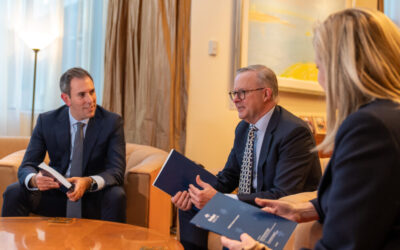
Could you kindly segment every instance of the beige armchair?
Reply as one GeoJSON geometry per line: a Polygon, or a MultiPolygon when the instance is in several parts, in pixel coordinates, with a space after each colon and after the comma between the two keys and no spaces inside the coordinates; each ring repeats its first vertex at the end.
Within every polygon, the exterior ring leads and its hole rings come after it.
{"type": "MultiPolygon", "coordinates": [[[[298,224],[294,232],[286,245],[284,249],[290,249],[297,250],[302,248],[306,248],[313,249],[316,243],[322,236],[322,225],[317,221],[310,221],[312,222],[302,223],[298,224]]],[[[306,202],[311,200],[317,197],[317,191],[312,192],[305,192],[284,197],[279,200],[283,200],[297,203],[298,202],[306,202]]],[[[325,169],[329,162],[330,158],[320,158],[322,173],[324,173],[325,169]]]]}
{"type": "MultiPolygon", "coordinates": [[[[172,205],[169,196],[152,186],[152,184],[168,154],[164,151],[153,147],[128,143],[126,146],[126,162],[127,164],[125,176],[125,188],[127,199],[127,223],[144,227],[152,228],[166,235],[169,235],[172,218],[172,205]]],[[[29,137],[0,137],[0,207],[3,203],[3,193],[8,185],[17,181],[17,174],[18,168],[21,163],[26,148],[29,142],[29,137]]]]}
{"type": "Polygon", "coordinates": [[[0,137],[0,207],[2,207],[3,201],[3,193],[8,185],[12,183],[17,181],[17,173],[18,167],[22,160],[24,150],[27,146],[29,142],[29,137],[0,137]]]}

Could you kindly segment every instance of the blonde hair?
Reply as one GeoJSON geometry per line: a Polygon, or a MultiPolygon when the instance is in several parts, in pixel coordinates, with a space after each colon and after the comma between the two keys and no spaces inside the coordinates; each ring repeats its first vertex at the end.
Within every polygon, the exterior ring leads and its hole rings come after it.
{"type": "Polygon", "coordinates": [[[397,26],[381,12],[364,9],[347,9],[331,15],[321,24],[314,29],[314,36],[313,43],[317,58],[325,70],[325,85],[327,108],[327,134],[324,140],[316,149],[326,152],[332,151],[337,130],[346,117],[357,110],[363,105],[377,98],[388,99],[399,102],[400,92],[400,32],[397,26]]]}

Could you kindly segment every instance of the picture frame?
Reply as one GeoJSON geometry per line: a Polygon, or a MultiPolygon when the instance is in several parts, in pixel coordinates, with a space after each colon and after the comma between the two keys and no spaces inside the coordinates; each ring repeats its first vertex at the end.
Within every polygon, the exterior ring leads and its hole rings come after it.
{"type": "Polygon", "coordinates": [[[326,121],[324,117],[320,116],[315,116],[313,117],[313,121],[315,128],[315,133],[318,134],[326,134],[327,127],[326,126],[326,121]]]}
{"type": "Polygon", "coordinates": [[[316,134],[316,130],[313,116],[305,115],[300,115],[299,118],[300,118],[305,122],[306,122],[309,127],[309,128],[312,133],[312,134],[316,134]]]}
{"type": "Polygon", "coordinates": [[[300,118],[305,122],[306,122],[309,127],[311,131],[314,135],[321,134],[323,135],[326,134],[327,128],[326,124],[326,120],[324,116],[320,115],[299,115],[299,119],[300,118]]]}
{"type": "MultiPolygon", "coordinates": [[[[235,8],[234,12],[235,18],[234,45],[234,53],[233,72],[235,72],[238,68],[246,66],[250,64],[263,64],[275,71],[278,77],[278,81],[279,91],[324,96],[324,91],[315,79],[311,80],[296,79],[291,77],[283,77],[278,70],[271,66],[270,64],[263,61],[248,61],[249,55],[249,22],[250,2],[255,0],[236,0],[235,8]]],[[[343,8],[351,7],[352,3],[348,0],[342,0],[341,5],[342,3],[343,8]]],[[[283,49],[278,47],[270,49],[278,51],[283,49]]],[[[309,56],[308,61],[314,61],[314,59],[309,56]]],[[[286,2],[287,5],[289,1],[274,1],[277,2],[286,2]]],[[[312,47],[311,38],[309,46],[312,47]]],[[[272,0],[263,0],[267,2],[272,0]]],[[[262,55],[257,55],[258,57],[262,57],[262,55]]],[[[318,1],[316,0],[308,0],[311,1],[318,1]]],[[[335,9],[331,12],[337,11],[335,9]]],[[[268,33],[268,30],[264,31],[268,33]]],[[[254,38],[254,31],[253,33],[252,32],[254,38]]],[[[270,21],[274,22],[275,20],[270,21]]]]}

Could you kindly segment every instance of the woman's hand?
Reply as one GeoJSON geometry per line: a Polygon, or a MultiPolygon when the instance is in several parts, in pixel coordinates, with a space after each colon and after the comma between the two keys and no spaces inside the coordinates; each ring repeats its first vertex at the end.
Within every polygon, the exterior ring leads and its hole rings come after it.
{"type": "Polygon", "coordinates": [[[264,208],[261,209],[266,212],[274,214],[285,218],[289,220],[294,221],[298,223],[311,221],[314,220],[318,220],[319,218],[318,214],[311,202],[299,203],[287,202],[289,201],[274,200],[255,198],[255,203],[264,208]]]}
{"type": "Polygon", "coordinates": [[[221,242],[223,245],[231,250],[238,250],[247,249],[251,249],[254,247],[256,248],[253,249],[270,249],[264,245],[260,244],[259,243],[260,247],[256,247],[257,243],[252,237],[245,233],[242,233],[240,237],[241,241],[233,240],[223,236],[221,238],[221,242]]]}

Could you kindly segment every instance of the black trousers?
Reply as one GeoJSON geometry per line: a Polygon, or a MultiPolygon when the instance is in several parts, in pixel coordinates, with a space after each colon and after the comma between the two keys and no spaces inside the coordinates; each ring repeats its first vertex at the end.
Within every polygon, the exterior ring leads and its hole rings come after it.
{"type": "Polygon", "coordinates": [[[196,208],[191,208],[193,209],[187,211],[183,211],[179,210],[179,221],[180,241],[183,246],[185,250],[200,250],[207,249],[208,243],[208,231],[197,227],[193,224],[190,223],[190,220],[196,215],[198,211],[196,208]]]}
{"type": "MultiPolygon", "coordinates": [[[[52,217],[66,217],[66,209],[67,197],[65,193],[57,189],[45,191],[30,191],[23,185],[17,182],[8,186],[3,195],[3,205],[1,215],[4,217],[17,216],[29,216],[30,212],[43,216],[52,217]]],[[[96,192],[89,192],[85,193],[82,199],[82,217],[90,219],[98,219],[117,222],[126,222],[126,198],[124,190],[122,186],[111,186],[96,192]]]]}

